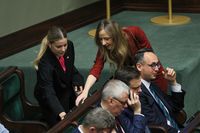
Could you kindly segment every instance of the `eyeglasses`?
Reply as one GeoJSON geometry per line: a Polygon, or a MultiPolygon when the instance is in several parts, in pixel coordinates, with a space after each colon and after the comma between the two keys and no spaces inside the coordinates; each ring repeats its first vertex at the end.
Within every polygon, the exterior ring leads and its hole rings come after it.
{"type": "Polygon", "coordinates": [[[159,69],[161,66],[160,62],[156,62],[158,63],[154,62],[151,64],[146,64],[149,66],[153,69],[155,70],[157,67],[159,69]]]}
{"type": "Polygon", "coordinates": [[[113,99],[117,100],[119,102],[124,106],[127,104],[127,101],[122,101],[117,98],[113,97],[113,99]]]}

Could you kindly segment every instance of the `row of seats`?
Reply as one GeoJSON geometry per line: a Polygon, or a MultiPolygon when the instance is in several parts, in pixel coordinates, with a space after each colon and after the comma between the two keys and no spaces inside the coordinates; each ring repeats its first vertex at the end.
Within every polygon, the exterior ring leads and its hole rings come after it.
{"type": "Polygon", "coordinates": [[[47,131],[48,127],[46,123],[40,121],[38,120],[42,120],[42,116],[40,108],[38,105],[34,105],[28,101],[25,95],[24,79],[24,75],[22,71],[16,67],[10,67],[4,71],[0,73],[0,122],[12,133],[42,133],[47,131]]]}
{"type": "MultiPolygon", "coordinates": [[[[23,71],[16,67],[10,67],[0,73],[0,122],[12,133],[41,133],[45,132],[49,133],[70,132],[73,128],[78,126],[78,124],[81,120],[81,119],[88,111],[94,107],[93,105],[100,99],[101,95],[101,89],[99,89],[90,97],[88,97],[84,103],[77,107],[74,107],[72,111],[67,114],[64,120],[61,121],[56,125],[50,129],[49,129],[47,124],[43,121],[41,109],[38,105],[34,105],[28,101],[25,95],[24,78],[23,71]]],[[[194,131],[196,127],[200,125],[200,112],[197,112],[189,121],[186,127],[180,132],[185,133],[190,133],[194,131]]],[[[163,127],[156,125],[148,125],[152,133],[168,133],[163,127]]],[[[184,126],[186,119],[186,113],[182,110],[177,117],[180,124],[184,126]]]]}

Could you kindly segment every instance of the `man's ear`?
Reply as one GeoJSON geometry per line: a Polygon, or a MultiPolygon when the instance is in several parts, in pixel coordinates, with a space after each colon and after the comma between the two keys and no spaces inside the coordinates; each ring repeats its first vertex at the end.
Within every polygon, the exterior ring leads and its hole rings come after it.
{"type": "Polygon", "coordinates": [[[89,133],[96,133],[96,127],[92,126],[90,127],[89,128],[89,133]]]}
{"type": "Polygon", "coordinates": [[[112,106],[114,102],[112,101],[114,101],[112,97],[109,97],[108,100],[108,104],[112,106]]]}
{"type": "Polygon", "coordinates": [[[141,72],[142,66],[142,64],[141,63],[137,63],[136,66],[136,68],[139,69],[137,70],[141,72]]]}

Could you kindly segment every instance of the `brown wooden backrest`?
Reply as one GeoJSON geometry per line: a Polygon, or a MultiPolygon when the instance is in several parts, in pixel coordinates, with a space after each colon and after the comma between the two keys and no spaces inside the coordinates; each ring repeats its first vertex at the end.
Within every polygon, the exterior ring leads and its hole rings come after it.
{"type": "Polygon", "coordinates": [[[47,124],[39,121],[40,119],[40,107],[35,105],[34,105],[27,100],[25,94],[24,80],[24,76],[23,71],[19,69],[16,67],[10,67],[0,72],[0,120],[4,125],[10,131],[25,133],[29,132],[30,133],[39,133],[46,132],[48,128],[47,124]],[[17,114],[13,114],[14,111],[17,114]],[[19,115],[20,116],[15,116],[15,115],[19,115]]]}
{"type": "Polygon", "coordinates": [[[186,127],[182,130],[181,129],[181,133],[190,133],[194,132],[197,127],[200,126],[200,111],[197,111],[189,120],[187,123],[186,127]]]}
{"type": "Polygon", "coordinates": [[[102,89],[98,90],[91,96],[86,99],[84,103],[79,105],[79,106],[74,108],[72,112],[70,112],[66,115],[65,119],[61,121],[50,129],[47,133],[53,133],[57,132],[55,133],[63,132],[64,129],[72,125],[74,121],[75,121],[80,117],[86,112],[92,108],[93,108],[93,105],[97,103],[98,99],[99,101],[101,97],[101,93],[102,89]]]}

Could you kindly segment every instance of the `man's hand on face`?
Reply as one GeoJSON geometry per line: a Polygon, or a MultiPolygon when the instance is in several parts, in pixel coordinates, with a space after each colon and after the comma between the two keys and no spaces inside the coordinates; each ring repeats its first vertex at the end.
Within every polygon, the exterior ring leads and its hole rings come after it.
{"type": "Polygon", "coordinates": [[[131,90],[130,92],[130,96],[128,100],[128,105],[134,110],[134,114],[140,114],[141,112],[141,104],[139,98],[139,97],[135,92],[134,94],[131,90]]]}

